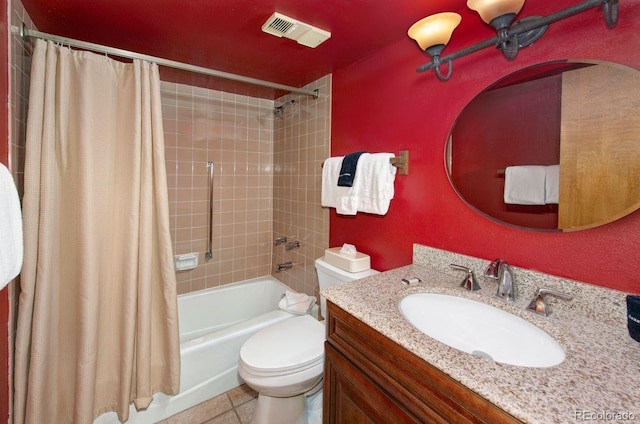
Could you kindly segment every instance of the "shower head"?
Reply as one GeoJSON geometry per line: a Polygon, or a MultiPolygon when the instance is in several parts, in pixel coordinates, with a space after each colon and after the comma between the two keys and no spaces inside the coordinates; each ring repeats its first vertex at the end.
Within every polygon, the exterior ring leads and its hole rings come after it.
{"type": "Polygon", "coordinates": [[[274,108],[274,114],[279,117],[283,115],[284,111],[285,108],[290,105],[294,105],[296,102],[295,100],[291,100],[281,105],[274,108]]]}

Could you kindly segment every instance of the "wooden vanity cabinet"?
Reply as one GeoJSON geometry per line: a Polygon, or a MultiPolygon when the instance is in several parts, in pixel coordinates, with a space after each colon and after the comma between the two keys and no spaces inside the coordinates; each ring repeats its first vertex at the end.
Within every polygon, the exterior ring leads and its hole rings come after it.
{"type": "Polygon", "coordinates": [[[400,423],[514,423],[521,422],[421,359],[330,302],[328,302],[327,339],[325,345],[325,358],[323,424],[400,423]]]}

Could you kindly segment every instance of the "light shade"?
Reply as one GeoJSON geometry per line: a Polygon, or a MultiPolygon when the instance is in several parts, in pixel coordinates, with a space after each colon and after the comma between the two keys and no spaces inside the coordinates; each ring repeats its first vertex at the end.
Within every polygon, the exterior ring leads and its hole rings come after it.
{"type": "Polygon", "coordinates": [[[459,24],[462,18],[459,14],[451,12],[443,12],[426,17],[417,22],[410,27],[407,34],[418,43],[423,51],[430,47],[436,45],[446,45],[450,39],[453,31],[459,24]]]}
{"type": "Polygon", "coordinates": [[[483,21],[488,24],[495,18],[508,14],[518,14],[524,5],[525,0],[467,0],[467,7],[479,13],[480,16],[483,21]]]}

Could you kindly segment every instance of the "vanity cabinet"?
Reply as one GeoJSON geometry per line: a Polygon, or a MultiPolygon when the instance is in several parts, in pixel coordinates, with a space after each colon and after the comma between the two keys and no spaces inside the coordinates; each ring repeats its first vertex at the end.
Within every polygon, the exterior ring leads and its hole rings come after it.
{"type": "Polygon", "coordinates": [[[324,403],[323,424],[402,423],[520,423],[517,419],[457,382],[444,373],[381,334],[332,303],[328,301],[327,338],[325,345],[324,403]]]}

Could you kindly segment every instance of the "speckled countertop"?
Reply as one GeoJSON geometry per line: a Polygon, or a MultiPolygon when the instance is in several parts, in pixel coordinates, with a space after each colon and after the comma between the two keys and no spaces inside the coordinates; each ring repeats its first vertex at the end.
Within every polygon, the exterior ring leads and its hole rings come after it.
{"type": "MultiPolygon", "coordinates": [[[[524,309],[531,299],[523,295],[512,304],[494,296],[496,284],[481,278],[477,278],[483,289],[472,293],[458,287],[465,273],[449,274],[440,270],[413,264],[340,286],[326,288],[321,292],[327,299],[493,403],[525,422],[536,423],[561,423],[585,421],[598,422],[623,422],[615,417],[640,419],[640,344],[630,337],[624,324],[620,293],[615,292],[603,301],[614,303],[601,307],[583,303],[579,296],[564,307],[559,303],[554,303],[553,313],[547,317],[538,316],[524,309]],[[527,368],[501,364],[458,351],[423,334],[404,319],[398,309],[398,302],[406,295],[423,292],[449,294],[481,301],[503,309],[536,325],[556,339],[566,351],[566,360],[552,368],[527,368]],[[401,278],[418,277],[423,282],[407,286],[402,284],[401,278]]],[[[533,293],[537,287],[531,287],[524,291],[533,293]]],[[[588,287],[577,287],[582,291],[589,291],[588,287]]],[[[520,285],[526,285],[526,279],[522,279],[520,285]]]]}

